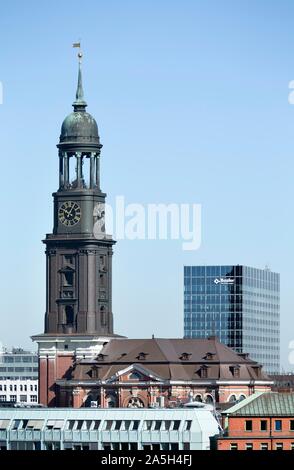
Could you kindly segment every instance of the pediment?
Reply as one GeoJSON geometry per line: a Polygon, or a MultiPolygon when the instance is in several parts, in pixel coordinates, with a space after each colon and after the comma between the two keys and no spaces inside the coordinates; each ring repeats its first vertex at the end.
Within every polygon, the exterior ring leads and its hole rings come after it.
{"type": "Polygon", "coordinates": [[[146,368],[140,364],[133,364],[119,371],[114,375],[108,379],[111,382],[117,382],[115,381],[124,382],[139,382],[156,381],[160,382],[164,379],[146,368]]]}

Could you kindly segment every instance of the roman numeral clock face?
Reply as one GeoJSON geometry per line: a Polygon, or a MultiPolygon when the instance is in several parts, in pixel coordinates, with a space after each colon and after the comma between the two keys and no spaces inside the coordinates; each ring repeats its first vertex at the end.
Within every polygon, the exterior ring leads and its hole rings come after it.
{"type": "Polygon", "coordinates": [[[81,218],[81,211],[80,206],[76,203],[72,201],[67,201],[60,206],[58,213],[58,217],[61,223],[66,226],[73,226],[79,223],[79,222],[81,218]]]}

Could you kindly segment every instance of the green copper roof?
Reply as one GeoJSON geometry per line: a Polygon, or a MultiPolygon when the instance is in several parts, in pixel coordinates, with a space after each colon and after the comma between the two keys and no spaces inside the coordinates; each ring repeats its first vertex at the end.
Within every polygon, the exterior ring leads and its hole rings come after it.
{"type": "Polygon", "coordinates": [[[100,142],[97,124],[95,120],[86,110],[87,103],[84,99],[84,94],[82,82],[82,76],[81,63],[79,63],[78,80],[76,94],[76,99],[73,104],[74,111],[65,118],[62,124],[59,144],[58,147],[70,151],[89,151],[87,150],[99,151],[102,146],[100,142]]]}
{"type": "Polygon", "coordinates": [[[81,64],[79,61],[78,80],[76,95],[76,99],[73,104],[74,110],[74,111],[78,111],[81,112],[85,111],[87,104],[84,99],[84,93],[82,83],[82,77],[81,64]]]}
{"type": "Polygon", "coordinates": [[[265,392],[265,393],[258,392],[245,399],[239,403],[228,409],[223,412],[224,415],[235,416],[294,416],[294,393],[265,392]]]}

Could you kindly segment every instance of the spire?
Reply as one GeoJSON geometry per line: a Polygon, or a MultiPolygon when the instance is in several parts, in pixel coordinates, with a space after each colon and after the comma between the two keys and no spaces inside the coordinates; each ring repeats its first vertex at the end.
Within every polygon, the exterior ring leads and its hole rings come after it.
{"type": "MultiPolygon", "coordinates": [[[[83,56],[81,51],[79,51],[78,56],[79,61],[78,80],[76,95],[76,99],[73,104],[74,110],[76,112],[84,112],[87,105],[87,104],[84,99],[84,95],[82,83],[82,73],[81,66],[82,56],[83,56]]],[[[80,43],[78,46],[73,45],[75,46],[73,47],[80,47],[80,43]]]]}

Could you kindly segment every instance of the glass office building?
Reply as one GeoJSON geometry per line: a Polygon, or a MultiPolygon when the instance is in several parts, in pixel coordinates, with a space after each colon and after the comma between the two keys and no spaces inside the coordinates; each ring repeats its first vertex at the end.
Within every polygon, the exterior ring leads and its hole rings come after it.
{"type": "Polygon", "coordinates": [[[184,338],[199,338],[214,335],[218,336],[221,342],[232,348],[237,352],[249,353],[250,357],[264,365],[264,369],[269,373],[279,372],[280,368],[280,275],[267,269],[258,269],[240,265],[233,266],[184,266],[184,338]]]}

